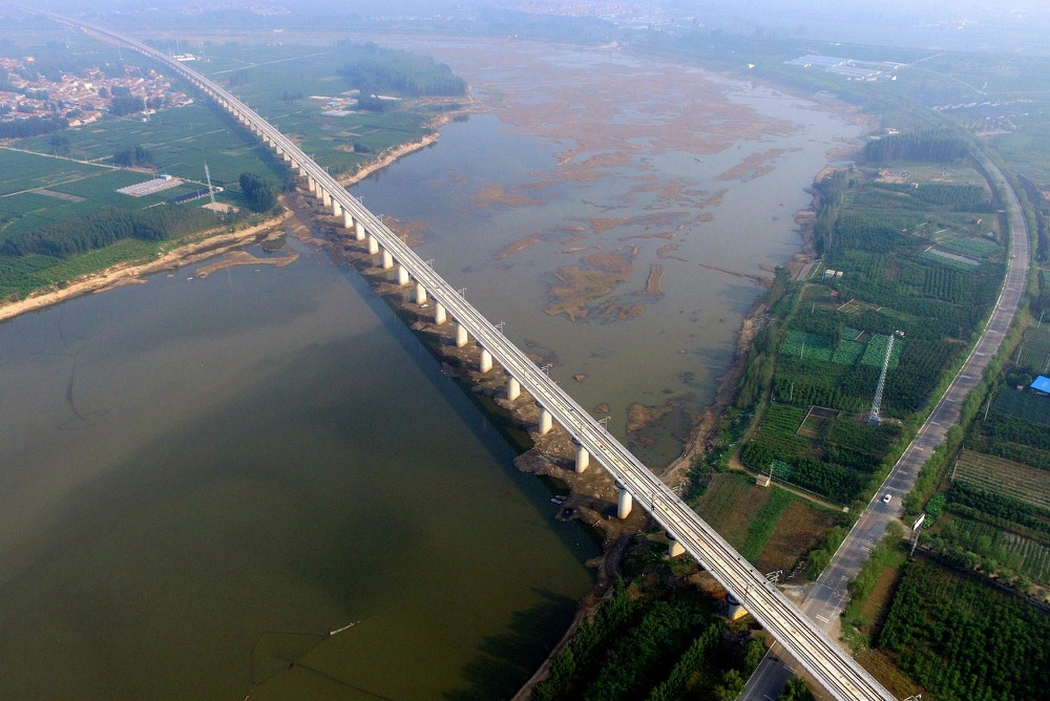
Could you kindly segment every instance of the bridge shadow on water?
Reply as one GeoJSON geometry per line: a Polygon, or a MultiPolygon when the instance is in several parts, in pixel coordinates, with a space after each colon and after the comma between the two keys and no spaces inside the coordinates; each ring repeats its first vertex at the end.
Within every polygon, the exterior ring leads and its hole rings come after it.
{"type": "Polygon", "coordinates": [[[577,608],[577,603],[573,598],[538,588],[535,592],[544,600],[531,608],[513,613],[508,632],[486,637],[480,645],[481,654],[462,668],[461,675],[468,687],[445,692],[442,696],[450,701],[492,701],[498,699],[510,699],[543,661],[568,627],[577,608]]]}

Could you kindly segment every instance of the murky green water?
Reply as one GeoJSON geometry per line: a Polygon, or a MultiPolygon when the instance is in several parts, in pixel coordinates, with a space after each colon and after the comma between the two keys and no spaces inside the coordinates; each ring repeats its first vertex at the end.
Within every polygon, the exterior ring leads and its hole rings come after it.
{"type": "Polygon", "coordinates": [[[322,255],[295,243],[305,256],[288,268],[235,268],[188,282],[186,273],[81,299],[0,325],[0,658],[0,699],[241,699],[251,690],[255,699],[499,698],[520,684],[562,631],[592,577],[580,563],[595,550],[578,528],[552,522],[553,507],[539,482],[514,472],[513,453],[391,313],[355,276],[333,268],[322,255]],[[326,633],[358,621],[354,627],[330,638],[326,633]]]}

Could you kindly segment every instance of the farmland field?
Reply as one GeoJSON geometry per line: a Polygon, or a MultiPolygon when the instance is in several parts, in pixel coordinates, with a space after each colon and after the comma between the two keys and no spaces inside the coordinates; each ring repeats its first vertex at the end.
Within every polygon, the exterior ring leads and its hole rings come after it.
{"type": "Polygon", "coordinates": [[[993,412],[1012,416],[1046,427],[1050,427],[1050,397],[1039,395],[1033,392],[1004,389],[996,397],[991,407],[993,412]]]}
{"type": "Polygon", "coordinates": [[[1018,346],[1012,360],[1018,365],[1028,368],[1039,374],[1044,374],[1050,371],[1050,324],[1045,328],[1040,325],[1026,327],[1021,343],[1018,346]]]}
{"type": "MultiPolygon", "coordinates": [[[[97,123],[63,132],[69,138],[70,156],[84,160],[108,160],[116,152],[129,147],[141,146],[153,154],[156,171],[203,182],[205,162],[209,167],[213,181],[217,185],[235,184],[241,172],[249,172],[272,177],[274,161],[268,150],[216,106],[204,101],[181,107],[164,109],[151,116],[148,122],[132,119],[107,118],[97,123]]],[[[41,153],[50,153],[51,147],[47,136],[18,142],[20,146],[41,153]]]]}
{"type": "Polygon", "coordinates": [[[999,494],[1026,502],[1039,507],[1050,508],[1050,472],[1024,464],[968,450],[960,454],[952,474],[953,481],[966,482],[977,488],[987,492],[999,494]]]}
{"type": "Polygon", "coordinates": [[[697,504],[696,509],[699,515],[721,534],[735,548],[741,548],[747,539],[749,526],[770,499],[771,491],[755,486],[753,478],[738,473],[723,473],[715,475],[706,491],[697,504]]]}
{"type": "Polygon", "coordinates": [[[803,556],[816,546],[829,528],[835,524],[836,518],[832,512],[816,507],[801,499],[792,497],[791,501],[783,512],[775,528],[755,562],[757,567],[764,572],[781,570],[788,575],[803,556]]]}

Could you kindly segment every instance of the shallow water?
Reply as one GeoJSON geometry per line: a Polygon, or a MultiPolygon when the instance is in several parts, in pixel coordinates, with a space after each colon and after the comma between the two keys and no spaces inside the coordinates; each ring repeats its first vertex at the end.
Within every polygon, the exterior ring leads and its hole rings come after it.
{"type": "Polygon", "coordinates": [[[426,224],[419,254],[435,260],[435,268],[494,322],[506,321],[505,334],[553,364],[552,373],[584,407],[610,406],[610,430],[624,437],[629,404],[675,406],[657,425],[631,438],[634,450],[650,464],[663,464],[677,455],[694,416],[713,399],[718,380],[734,355],[734,338],[744,315],[763,291],[758,279],[772,277],[772,267],[788,262],[802,244],[794,213],[810,204],[805,188],[841,147],[862,129],[832,108],[774,90],[684,67],[604,51],[482,41],[466,49],[437,40],[409,42],[410,48],[439,56],[470,81],[476,96],[489,112],[443,127],[439,143],[402,160],[352,189],[372,211],[426,224]],[[587,304],[586,317],[547,314],[552,287],[566,286],[566,268],[593,269],[596,252],[633,257],[627,278],[587,304]],[[660,293],[646,294],[651,265],[663,268],[660,293]],[[539,241],[505,256],[509,246],[532,236],[539,241]]]}
{"type": "Polygon", "coordinates": [[[187,272],[77,300],[0,325],[0,581],[0,659],[5,661],[0,698],[117,699],[256,698],[439,698],[496,698],[516,688],[561,633],[593,576],[580,563],[596,550],[579,528],[554,522],[549,495],[540,483],[513,470],[513,452],[397,320],[356,275],[335,269],[321,254],[293,241],[304,257],[287,268],[234,268],[190,281],[187,272]],[[357,621],[355,627],[329,638],[326,633],[357,621]]]}

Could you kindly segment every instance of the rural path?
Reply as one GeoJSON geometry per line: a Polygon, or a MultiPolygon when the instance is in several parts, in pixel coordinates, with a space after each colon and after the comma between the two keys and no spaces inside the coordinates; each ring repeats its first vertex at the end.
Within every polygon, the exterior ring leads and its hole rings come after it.
{"type": "MultiPolygon", "coordinates": [[[[958,423],[962,402],[980,380],[988,363],[997,353],[1016,312],[1025,290],[1030,258],[1030,233],[1017,195],[999,168],[986,158],[982,163],[992,182],[1006,195],[1009,239],[1008,264],[1003,285],[985,328],[950,385],[871,501],[810,591],[802,606],[803,611],[834,639],[838,637],[840,616],[848,600],[847,583],[858,574],[873,547],[882,539],[889,523],[900,518],[903,510],[903,496],[912,489],[919,471],[937,447],[946,440],[948,429],[958,423]],[[890,503],[883,503],[885,494],[891,495],[890,503]]],[[[767,654],[736,701],[761,701],[777,698],[792,672],[773,654],[767,654]]]]}

